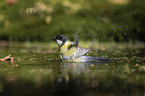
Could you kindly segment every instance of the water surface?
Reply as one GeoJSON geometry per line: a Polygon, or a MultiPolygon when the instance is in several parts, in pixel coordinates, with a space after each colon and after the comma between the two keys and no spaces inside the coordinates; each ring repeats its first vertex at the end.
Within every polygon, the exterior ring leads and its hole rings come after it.
{"type": "Polygon", "coordinates": [[[104,50],[106,51],[98,50],[99,51],[92,50],[89,54],[92,56],[106,57],[111,60],[110,62],[84,63],[64,63],[59,61],[58,53],[50,52],[39,52],[36,50],[37,48],[5,48],[1,48],[0,57],[4,57],[10,53],[14,58],[15,56],[17,60],[13,62],[7,61],[0,62],[0,95],[3,96],[61,96],[59,95],[66,96],[145,96],[145,67],[144,63],[145,59],[145,53],[144,49],[127,49],[119,50],[121,49],[111,50],[104,50]]]}

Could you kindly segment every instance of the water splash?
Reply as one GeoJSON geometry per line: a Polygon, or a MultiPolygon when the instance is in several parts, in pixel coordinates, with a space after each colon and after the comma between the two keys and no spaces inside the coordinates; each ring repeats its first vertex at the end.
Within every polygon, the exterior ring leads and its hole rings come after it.
{"type": "Polygon", "coordinates": [[[79,33],[81,32],[82,28],[80,26],[77,31],[73,36],[75,40],[78,39],[79,39],[79,33]]]}
{"type": "Polygon", "coordinates": [[[116,32],[116,29],[114,27],[114,32],[116,32]]]}

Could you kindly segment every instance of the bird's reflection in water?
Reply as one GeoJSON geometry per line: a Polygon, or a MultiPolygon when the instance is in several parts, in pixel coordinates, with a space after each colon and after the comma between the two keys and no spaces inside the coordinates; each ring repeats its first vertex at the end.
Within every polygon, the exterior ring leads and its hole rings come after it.
{"type": "Polygon", "coordinates": [[[107,63],[108,62],[94,62],[96,63],[92,62],[80,63],[74,63],[64,62],[66,63],[61,63],[61,65],[59,73],[58,82],[63,82],[64,79],[65,82],[69,82],[69,79],[72,78],[78,78],[83,75],[84,76],[91,75],[90,72],[95,71],[97,70],[97,66],[99,65],[103,65],[107,63]]]}

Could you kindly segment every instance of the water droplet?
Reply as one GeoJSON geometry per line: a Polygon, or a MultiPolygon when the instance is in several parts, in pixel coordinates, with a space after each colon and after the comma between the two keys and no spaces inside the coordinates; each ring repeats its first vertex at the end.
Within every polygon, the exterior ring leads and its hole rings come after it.
{"type": "Polygon", "coordinates": [[[124,32],[124,35],[126,35],[126,32],[124,32]]]}
{"type": "Polygon", "coordinates": [[[114,28],[115,33],[116,31],[116,29],[114,28]]]}
{"type": "Polygon", "coordinates": [[[86,54],[88,56],[91,54],[86,54]]]}

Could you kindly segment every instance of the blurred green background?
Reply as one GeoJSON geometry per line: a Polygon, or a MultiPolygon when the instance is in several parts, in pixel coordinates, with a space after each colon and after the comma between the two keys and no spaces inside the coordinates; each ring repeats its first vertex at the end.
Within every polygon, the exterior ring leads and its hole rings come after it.
{"type": "Polygon", "coordinates": [[[107,41],[126,42],[131,41],[133,42],[138,41],[145,42],[145,18],[144,20],[145,14],[144,10],[145,8],[145,1],[143,0],[87,0],[26,0],[0,0],[0,40],[9,41],[39,41],[48,42],[52,40],[57,34],[63,34],[72,40],[77,35],[82,40],[92,40],[92,38],[96,38],[99,41],[107,41]]]}

